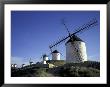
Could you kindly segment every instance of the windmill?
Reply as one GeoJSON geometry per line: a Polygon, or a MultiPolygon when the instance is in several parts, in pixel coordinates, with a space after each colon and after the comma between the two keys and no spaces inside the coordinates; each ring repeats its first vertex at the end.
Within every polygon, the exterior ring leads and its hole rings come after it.
{"type": "Polygon", "coordinates": [[[32,65],[33,63],[30,57],[29,62],[29,64],[32,65]]]}
{"type": "Polygon", "coordinates": [[[66,31],[67,29],[68,35],[68,36],[62,38],[57,41],[51,45],[49,47],[51,52],[52,52],[52,48],[67,40],[69,40],[65,43],[66,47],[66,61],[69,62],[73,62],[77,63],[78,62],[82,62],[87,61],[87,57],[86,48],[85,42],[78,37],[77,38],[77,34],[81,33],[91,28],[92,27],[96,26],[98,22],[97,19],[95,19],[95,18],[91,20],[87,23],[76,29],[75,30],[73,33],[70,33],[70,32],[64,21],[64,19],[62,22],[65,27],[66,31]]]}
{"type": "Polygon", "coordinates": [[[50,51],[51,49],[51,53],[49,53],[49,56],[52,55],[52,60],[61,60],[60,56],[63,56],[64,58],[64,55],[56,49],[52,50],[51,48],[50,51]]]}
{"type": "Polygon", "coordinates": [[[41,62],[44,64],[46,64],[46,61],[50,60],[49,57],[49,55],[45,54],[44,54],[39,58],[43,60],[41,62]]]}
{"type": "Polygon", "coordinates": [[[43,54],[41,57],[41,60],[42,58],[44,62],[45,61],[49,60],[48,55],[47,54],[43,54]]]}
{"type": "Polygon", "coordinates": [[[27,65],[24,64],[23,63],[21,67],[23,68],[27,65]]]}

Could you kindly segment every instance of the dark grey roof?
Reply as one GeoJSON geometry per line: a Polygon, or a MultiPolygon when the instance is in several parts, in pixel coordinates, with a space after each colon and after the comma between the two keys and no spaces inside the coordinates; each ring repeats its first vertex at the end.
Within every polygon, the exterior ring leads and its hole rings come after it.
{"type": "Polygon", "coordinates": [[[60,53],[56,50],[55,50],[51,53],[60,53]]]}
{"type": "Polygon", "coordinates": [[[43,56],[44,57],[48,57],[45,53],[43,56]]]}
{"type": "Polygon", "coordinates": [[[84,41],[75,35],[73,36],[72,37],[73,41],[70,39],[65,43],[67,44],[68,42],[79,41],[85,42],[84,41]]]}

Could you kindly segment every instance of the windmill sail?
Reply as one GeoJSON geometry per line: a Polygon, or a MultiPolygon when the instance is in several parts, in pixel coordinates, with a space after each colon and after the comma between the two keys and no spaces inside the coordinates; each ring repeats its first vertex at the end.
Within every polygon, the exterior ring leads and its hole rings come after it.
{"type": "Polygon", "coordinates": [[[71,36],[75,36],[73,35],[83,32],[87,30],[91,27],[93,27],[97,25],[98,21],[95,19],[90,20],[88,23],[87,23],[77,29],[75,29],[75,31],[71,34],[66,37],[64,37],[59,40],[53,44],[49,46],[50,49],[55,46],[56,46],[61,43],[63,42],[71,36]]]}
{"type": "Polygon", "coordinates": [[[95,19],[90,20],[87,24],[85,24],[74,31],[74,33],[70,35],[75,35],[75,34],[83,32],[87,30],[91,27],[93,27],[97,25],[98,23],[99,22],[95,19]]]}

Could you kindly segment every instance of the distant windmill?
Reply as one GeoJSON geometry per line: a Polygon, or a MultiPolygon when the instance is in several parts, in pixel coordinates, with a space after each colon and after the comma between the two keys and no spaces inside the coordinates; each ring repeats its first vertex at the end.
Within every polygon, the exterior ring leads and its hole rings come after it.
{"type": "Polygon", "coordinates": [[[11,64],[11,68],[17,68],[17,64],[11,64]]]}
{"type": "Polygon", "coordinates": [[[45,64],[47,63],[45,62],[49,60],[49,56],[47,54],[43,54],[40,59],[42,59],[42,63],[45,64]]]}
{"type": "Polygon", "coordinates": [[[32,65],[33,63],[30,57],[29,62],[29,64],[32,65]]]}
{"type": "Polygon", "coordinates": [[[22,64],[22,68],[26,66],[25,64],[22,64]]]}
{"type": "Polygon", "coordinates": [[[50,59],[49,58],[47,54],[44,54],[40,57],[44,60],[42,61],[46,61],[50,59]]]}
{"type": "Polygon", "coordinates": [[[74,62],[75,63],[87,61],[87,57],[86,48],[85,42],[78,37],[76,35],[85,31],[91,28],[92,27],[96,26],[98,22],[95,18],[91,20],[87,23],[77,29],[72,33],[70,33],[70,32],[64,21],[64,19],[62,22],[66,29],[68,33],[68,36],[62,38],[53,44],[49,46],[49,47],[52,53],[52,48],[65,41],[68,40],[65,44],[66,46],[66,61],[69,62],[74,62]]]}
{"type": "Polygon", "coordinates": [[[52,55],[52,60],[61,60],[60,56],[63,56],[64,57],[62,53],[55,49],[52,51],[51,52],[48,56],[52,55]]]}

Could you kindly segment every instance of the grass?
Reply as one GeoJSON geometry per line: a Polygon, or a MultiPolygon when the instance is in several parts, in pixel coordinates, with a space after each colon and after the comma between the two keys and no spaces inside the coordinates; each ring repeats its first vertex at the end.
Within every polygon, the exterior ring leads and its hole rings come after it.
{"type": "Polygon", "coordinates": [[[49,68],[36,67],[35,63],[33,66],[26,68],[25,67],[21,69],[12,69],[11,72],[12,70],[11,76],[14,77],[99,77],[100,75],[100,63],[95,61],[87,61],[83,63],[65,63],[65,61],[48,61],[48,63],[52,63],[57,66],[59,67],[49,68]]]}

